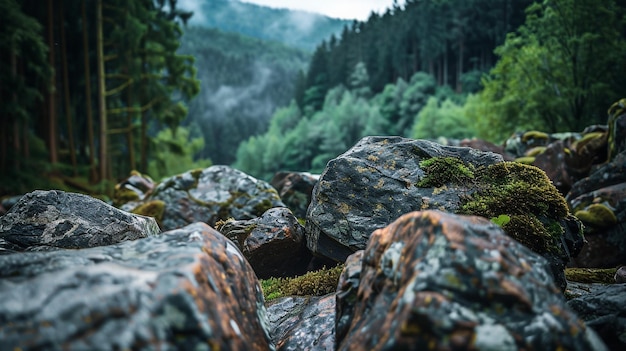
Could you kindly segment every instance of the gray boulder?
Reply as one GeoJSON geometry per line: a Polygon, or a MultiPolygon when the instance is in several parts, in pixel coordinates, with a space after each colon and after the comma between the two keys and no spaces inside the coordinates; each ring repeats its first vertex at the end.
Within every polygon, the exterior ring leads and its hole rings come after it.
{"type": "Polygon", "coordinates": [[[305,218],[308,207],[310,203],[313,189],[319,178],[319,175],[314,175],[307,172],[279,172],[275,174],[270,183],[278,192],[282,200],[286,205],[294,214],[297,218],[305,218]]]}
{"type": "Polygon", "coordinates": [[[162,222],[164,230],[178,228],[194,222],[201,221],[215,227],[217,220],[238,219],[250,219],[261,216],[266,210],[275,207],[285,207],[276,190],[270,186],[267,182],[256,179],[242,172],[226,166],[213,166],[208,168],[190,171],[181,174],[164,180],[155,188],[149,200],[162,200],[166,205],[162,222]]]}
{"type": "Polygon", "coordinates": [[[570,308],[585,322],[588,327],[593,328],[611,350],[626,350],[626,284],[605,285],[599,284],[578,284],[585,285],[583,293],[567,302],[570,308]]]}
{"type": "Polygon", "coordinates": [[[435,192],[433,188],[428,189],[416,186],[426,175],[419,162],[434,157],[458,157],[477,166],[485,166],[503,161],[502,156],[494,153],[488,153],[469,148],[446,146],[424,140],[414,140],[397,137],[366,137],[361,140],[347,152],[329,162],[314,190],[312,200],[308,209],[306,225],[308,247],[315,254],[328,257],[342,263],[353,252],[364,248],[372,231],[384,227],[401,215],[412,211],[429,208],[447,210],[453,212],[458,209],[460,192],[435,192]]]}
{"type": "Polygon", "coordinates": [[[243,253],[245,257],[253,268],[259,279],[266,279],[272,277],[289,277],[306,273],[308,264],[311,260],[312,256],[306,245],[306,241],[303,227],[287,207],[278,207],[267,210],[261,217],[248,220],[229,220],[218,226],[218,230],[235,243],[243,253]]]}
{"type": "MultiPolygon", "coordinates": [[[[353,297],[339,301],[336,319],[338,326],[337,350],[471,350],[606,350],[605,344],[567,306],[563,297],[553,280],[546,260],[504,234],[500,227],[483,218],[474,216],[460,216],[437,211],[407,213],[388,226],[373,233],[363,254],[360,274],[347,274],[359,278],[358,291],[344,295],[353,297]]],[[[341,296],[345,288],[353,289],[354,283],[340,284],[337,296],[341,296]]]]}
{"type": "Polygon", "coordinates": [[[24,195],[4,216],[0,217],[0,254],[13,252],[50,250],[59,248],[76,249],[110,245],[129,240],[134,240],[158,234],[160,230],[156,222],[153,218],[136,215],[117,209],[95,198],[85,195],[54,190],[50,191],[42,191],[38,190],[24,195]]]}
{"type": "Polygon", "coordinates": [[[322,297],[287,297],[276,300],[268,307],[268,313],[272,338],[278,350],[291,351],[305,350],[310,351],[335,351],[335,297],[333,293],[322,297]]]}
{"type": "Polygon", "coordinates": [[[0,337],[2,349],[13,350],[267,350],[272,348],[262,293],[253,271],[233,243],[204,223],[197,223],[149,238],[102,247],[79,250],[22,253],[0,256],[0,337]]]}

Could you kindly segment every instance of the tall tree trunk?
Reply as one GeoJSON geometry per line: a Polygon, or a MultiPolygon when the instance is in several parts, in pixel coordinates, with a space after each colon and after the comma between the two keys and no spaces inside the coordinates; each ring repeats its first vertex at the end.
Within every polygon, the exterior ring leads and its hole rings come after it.
{"type": "Polygon", "coordinates": [[[448,85],[449,81],[448,74],[448,49],[446,44],[444,51],[443,62],[443,86],[448,85]]]}
{"type": "MultiPolygon", "coordinates": [[[[141,123],[140,146],[140,155],[141,159],[140,166],[141,167],[140,172],[147,173],[148,163],[147,157],[148,147],[147,131],[148,111],[141,110],[141,123]]],[[[142,76],[147,73],[145,68],[146,54],[142,52],[141,57],[141,64],[142,76]]],[[[140,88],[140,101],[142,105],[145,100],[145,89],[140,88]]],[[[141,39],[140,49],[142,49],[146,46],[145,38],[141,39]]],[[[144,80],[139,81],[140,87],[144,84],[144,80]]]]}
{"type": "Polygon", "coordinates": [[[73,175],[77,177],[77,163],[73,129],[73,123],[71,109],[69,83],[67,59],[67,44],[65,32],[65,24],[63,0],[60,0],[59,9],[60,14],[61,40],[61,57],[63,69],[63,75],[64,97],[66,121],[69,145],[70,158],[73,170],[73,175]]]}
{"type": "Polygon", "coordinates": [[[56,97],[55,88],[55,75],[54,71],[55,63],[54,55],[55,57],[54,28],[54,16],[53,12],[54,6],[54,0],[48,0],[48,35],[49,57],[49,65],[53,70],[51,75],[48,96],[48,118],[47,123],[48,131],[48,143],[49,159],[52,164],[58,163],[57,142],[57,129],[56,106],[55,101],[56,97]]]}
{"type": "Polygon", "coordinates": [[[463,73],[464,67],[463,68],[464,54],[464,36],[461,34],[459,38],[459,43],[458,41],[459,49],[459,57],[457,67],[456,88],[457,93],[461,93],[463,88],[462,85],[461,77],[463,73]]]}
{"type": "Polygon", "coordinates": [[[84,55],[85,85],[87,124],[87,129],[89,149],[89,159],[90,169],[89,173],[90,181],[96,182],[98,176],[97,173],[95,161],[95,155],[96,151],[95,144],[93,118],[92,98],[91,85],[90,60],[89,59],[88,31],[87,24],[88,22],[86,12],[86,1],[82,1],[82,8],[83,41],[84,55]]]}
{"type": "Polygon", "coordinates": [[[98,104],[100,120],[100,128],[99,133],[100,137],[99,144],[100,180],[107,179],[108,174],[107,170],[108,166],[107,137],[107,118],[105,89],[106,91],[105,80],[104,58],[103,49],[103,31],[102,8],[102,0],[97,0],[96,7],[97,19],[96,17],[97,35],[97,53],[98,75],[98,104]]]}

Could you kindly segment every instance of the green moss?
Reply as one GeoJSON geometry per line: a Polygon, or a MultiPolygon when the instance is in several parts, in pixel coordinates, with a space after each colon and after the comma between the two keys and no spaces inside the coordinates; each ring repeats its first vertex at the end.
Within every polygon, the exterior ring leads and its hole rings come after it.
{"type": "Polygon", "coordinates": [[[309,272],[303,275],[292,278],[270,278],[265,280],[261,280],[261,285],[266,302],[267,301],[286,296],[322,296],[336,291],[340,275],[345,265],[339,265],[332,268],[326,268],[316,271],[309,272]]]}
{"type": "Polygon", "coordinates": [[[511,217],[503,214],[496,217],[492,218],[491,217],[491,222],[492,222],[502,227],[511,221],[511,217]]]}
{"type": "Polygon", "coordinates": [[[536,167],[513,162],[502,162],[477,170],[475,183],[478,187],[478,191],[464,198],[458,212],[462,214],[476,215],[491,218],[507,215],[511,220],[503,226],[504,231],[510,236],[538,253],[556,250],[563,230],[558,221],[568,215],[568,208],[564,198],[553,185],[543,171],[536,167]]]}
{"type": "Polygon", "coordinates": [[[154,200],[143,204],[139,206],[132,210],[132,213],[152,217],[156,219],[158,223],[161,223],[164,214],[165,206],[165,202],[160,200],[154,200]]]}
{"type": "Polygon", "coordinates": [[[546,142],[549,138],[549,136],[547,133],[536,131],[531,131],[524,133],[521,139],[522,142],[527,142],[530,140],[546,140],[546,142]]]}
{"type": "Polygon", "coordinates": [[[531,149],[526,152],[525,155],[529,157],[534,157],[543,153],[544,153],[547,148],[544,146],[539,146],[531,149]]]}
{"type": "Polygon", "coordinates": [[[426,174],[427,175],[416,184],[419,187],[440,187],[447,183],[465,184],[472,180],[475,176],[474,174],[475,168],[473,165],[464,163],[462,160],[452,157],[434,157],[421,161],[419,164],[426,174]]]}
{"type": "Polygon", "coordinates": [[[118,207],[126,203],[134,201],[139,201],[139,195],[134,191],[130,189],[117,185],[115,187],[113,201],[115,206],[118,207]]]}
{"type": "Polygon", "coordinates": [[[524,157],[520,157],[515,159],[515,163],[516,162],[529,165],[533,164],[536,158],[531,156],[526,156],[524,157]]]}
{"type": "Polygon", "coordinates": [[[583,210],[577,211],[575,212],[575,216],[581,220],[584,224],[598,228],[599,227],[601,228],[613,226],[617,223],[617,219],[612,209],[603,204],[595,203],[588,206],[583,210]]]}
{"type": "Polygon", "coordinates": [[[567,281],[573,281],[583,283],[593,283],[614,284],[615,280],[614,278],[617,268],[604,269],[590,268],[565,268],[565,274],[567,281]]]}
{"type": "Polygon", "coordinates": [[[265,199],[263,200],[254,206],[254,210],[257,215],[261,215],[273,207],[273,206],[272,202],[268,199],[265,199]]]}

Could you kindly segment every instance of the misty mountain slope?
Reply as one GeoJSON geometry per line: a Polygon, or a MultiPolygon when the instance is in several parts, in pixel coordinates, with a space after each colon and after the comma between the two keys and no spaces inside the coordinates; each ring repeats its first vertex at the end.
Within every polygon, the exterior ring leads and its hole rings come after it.
{"type": "Polygon", "coordinates": [[[181,0],[179,6],[195,12],[190,21],[190,25],[219,29],[226,32],[240,33],[244,35],[261,39],[277,41],[290,46],[312,51],[324,40],[329,39],[332,34],[339,35],[345,25],[350,25],[353,21],[336,19],[310,12],[271,8],[233,0],[181,0]]]}
{"type": "Polygon", "coordinates": [[[281,44],[248,37],[233,33],[225,33],[218,30],[192,26],[185,29],[179,53],[195,56],[196,60],[195,64],[198,70],[198,78],[201,82],[201,90],[198,96],[190,102],[188,116],[184,124],[190,126],[195,133],[204,137],[205,145],[201,157],[211,159],[214,164],[230,164],[234,161],[237,147],[240,142],[252,136],[265,132],[270,118],[276,108],[287,105],[294,95],[296,80],[300,71],[305,70],[310,59],[308,52],[281,44]]]}

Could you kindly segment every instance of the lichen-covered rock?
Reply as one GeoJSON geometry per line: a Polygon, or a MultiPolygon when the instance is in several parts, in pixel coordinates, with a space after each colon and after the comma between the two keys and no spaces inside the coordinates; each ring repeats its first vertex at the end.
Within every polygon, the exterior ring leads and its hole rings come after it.
{"type": "Polygon", "coordinates": [[[613,158],[613,160],[596,169],[587,177],[575,183],[566,197],[573,212],[585,225],[585,236],[588,243],[575,260],[576,265],[580,267],[596,267],[609,268],[626,262],[626,152],[622,152],[613,158]]]}
{"type": "Polygon", "coordinates": [[[434,188],[423,188],[416,186],[426,175],[419,162],[435,157],[447,156],[460,158],[477,166],[484,166],[502,161],[502,156],[492,153],[485,153],[469,148],[443,146],[426,140],[414,140],[397,137],[365,137],[345,153],[329,162],[314,190],[312,200],[307,213],[306,224],[308,248],[315,254],[328,257],[342,263],[354,251],[364,248],[372,231],[386,226],[402,214],[416,210],[434,208],[454,211],[458,208],[461,192],[441,191],[434,188]]]}
{"type": "Polygon", "coordinates": [[[611,161],[616,156],[621,153],[626,152],[626,99],[620,99],[609,108],[608,112],[609,144],[609,160],[611,161]]]}
{"type": "Polygon", "coordinates": [[[604,284],[592,284],[592,287],[587,286],[579,296],[572,299],[567,302],[570,308],[586,323],[587,327],[591,328],[597,332],[597,333],[611,350],[626,350],[626,284],[602,285],[604,284]]]}
{"type": "Polygon", "coordinates": [[[158,234],[160,230],[154,219],[125,212],[115,208],[95,198],[85,195],[54,190],[50,191],[42,191],[38,190],[25,195],[13,206],[10,211],[0,218],[0,253],[47,250],[58,248],[76,249],[109,245],[128,240],[134,240],[158,234]]]}
{"type": "Polygon", "coordinates": [[[208,168],[189,171],[164,180],[156,187],[149,199],[164,201],[166,205],[163,217],[162,224],[165,230],[181,227],[200,220],[212,226],[219,220],[236,219],[250,219],[261,216],[266,210],[275,207],[285,207],[275,189],[270,186],[267,182],[256,179],[242,172],[226,166],[212,166],[208,168]]]}
{"type": "Polygon", "coordinates": [[[335,327],[336,339],[341,341],[349,330],[353,315],[360,281],[364,250],[359,250],[347,258],[345,265],[339,280],[336,295],[336,307],[337,315],[335,327]]]}
{"type": "Polygon", "coordinates": [[[287,207],[278,207],[267,210],[261,217],[248,220],[229,220],[218,226],[218,230],[231,240],[236,243],[256,273],[259,279],[266,279],[270,277],[287,277],[306,273],[308,264],[311,260],[312,256],[306,245],[306,240],[303,227],[287,207]]]}
{"type": "Polygon", "coordinates": [[[278,192],[282,200],[297,218],[305,218],[308,207],[310,203],[313,189],[319,178],[319,175],[313,175],[307,172],[279,172],[275,174],[270,183],[278,192]]]}
{"type": "Polygon", "coordinates": [[[488,218],[506,217],[507,221],[502,225],[507,234],[548,259],[560,288],[565,289],[566,283],[563,272],[566,263],[579,252],[584,241],[580,224],[569,212],[565,200],[542,171],[537,168],[513,162],[503,162],[501,156],[468,148],[442,146],[428,141],[397,138],[370,137],[364,139],[346,153],[330,161],[314,191],[306,222],[308,246],[313,253],[343,262],[349,254],[364,247],[372,231],[384,227],[402,214],[417,210],[435,209],[455,213],[478,215],[488,218]]]}
{"type": "Polygon", "coordinates": [[[333,293],[322,297],[286,297],[273,301],[267,310],[272,339],[278,350],[298,351],[302,350],[313,351],[335,351],[335,297],[333,293]]]}
{"type": "Polygon", "coordinates": [[[552,280],[546,260],[510,238],[496,225],[481,217],[455,215],[437,211],[407,213],[388,226],[373,233],[363,254],[358,290],[352,308],[338,311],[336,321],[346,320],[344,311],[351,311],[350,324],[345,336],[337,338],[338,350],[448,350],[452,349],[473,350],[602,350],[606,349],[597,336],[568,308],[562,295],[552,280]]]}
{"type": "Polygon", "coordinates": [[[262,293],[254,273],[234,244],[204,223],[196,223],[186,227],[149,238],[102,247],[79,250],[62,250],[50,252],[23,253],[0,256],[0,338],[3,350],[265,350],[272,349],[262,293]]]}

